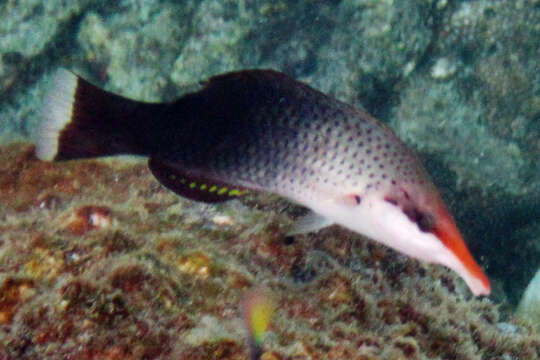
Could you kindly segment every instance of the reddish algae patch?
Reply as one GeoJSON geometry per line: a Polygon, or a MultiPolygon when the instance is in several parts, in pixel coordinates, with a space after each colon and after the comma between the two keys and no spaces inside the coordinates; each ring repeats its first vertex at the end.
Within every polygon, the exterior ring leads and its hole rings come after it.
{"type": "Polygon", "coordinates": [[[15,279],[10,279],[4,280],[4,282],[0,288],[0,325],[10,324],[15,314],[23,303],[34,295],[33,283],[29,280],[15,279]]]}

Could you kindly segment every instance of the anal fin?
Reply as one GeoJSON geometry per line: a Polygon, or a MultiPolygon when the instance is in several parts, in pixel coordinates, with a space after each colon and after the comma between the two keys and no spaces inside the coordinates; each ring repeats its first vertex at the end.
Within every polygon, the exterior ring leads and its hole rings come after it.
{"type": "Polygon", "coordinates": [[[183,197],[198,201],[209,203],[215,203],[230,200],[246,194],[248,190],[224,182],[195,174],[178,166],[171,162],[157,157],[149,157],[148,165],[152,173],[160,183],[170,190],[183,197]]]}

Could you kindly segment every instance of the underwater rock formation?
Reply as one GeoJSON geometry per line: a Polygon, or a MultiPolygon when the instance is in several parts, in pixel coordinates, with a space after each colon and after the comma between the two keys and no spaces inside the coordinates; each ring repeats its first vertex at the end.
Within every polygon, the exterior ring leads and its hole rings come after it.
{"type": "Polygon", "coordinates": [[[533,278],[530,283],[527,287],[523,295],[518,307],[518,314],[525,319],[529,320],[536,328],[537,331],[540,331],[540,270],[538,270],[536,274],[533,278]]]}

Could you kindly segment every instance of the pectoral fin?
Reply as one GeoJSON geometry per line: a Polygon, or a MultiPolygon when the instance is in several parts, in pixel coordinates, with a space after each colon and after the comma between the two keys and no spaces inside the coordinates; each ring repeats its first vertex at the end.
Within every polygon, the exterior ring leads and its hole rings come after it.
{"type": "Polygon", "coordinates": [[[291,229],[287,232],[287,236],[289,236],[317,231],[321,229],[329,226],[333,224],[333,221],[325,217],[314,212],[311,212],[306,215],[298,219],[293,225],[291,229]]]}

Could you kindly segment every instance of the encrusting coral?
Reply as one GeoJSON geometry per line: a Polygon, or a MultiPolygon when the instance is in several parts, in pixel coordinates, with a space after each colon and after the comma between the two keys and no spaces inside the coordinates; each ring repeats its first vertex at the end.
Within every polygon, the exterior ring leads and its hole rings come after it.
{"type": "Polygon", "coordinates": [[[489,299],[472,298],[464,284],[451,272],[439,266],[424,265],[337,227],[294,239],[284,238],[284,231],[300,210],[273,196],[257,195],[216,205],[207,205],[183,199],[166,190],[153,179],[142,161],[118,158],[102,160],[53,163],[40,162],[34,157],[34,146],[19,144],[0,148],[0,359],[245,359],[248,354],[239,304],[251,287],[263,284],[275,295],[278,309],[262,342],[263,359],[460,359],[532,360],[540,357],[540,338],[531,325],[513,318],[503,319],[497,308],[489,299]]]}

